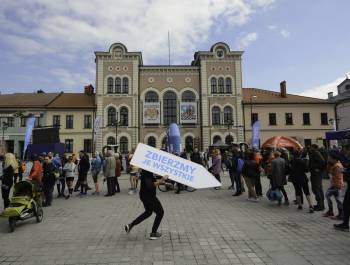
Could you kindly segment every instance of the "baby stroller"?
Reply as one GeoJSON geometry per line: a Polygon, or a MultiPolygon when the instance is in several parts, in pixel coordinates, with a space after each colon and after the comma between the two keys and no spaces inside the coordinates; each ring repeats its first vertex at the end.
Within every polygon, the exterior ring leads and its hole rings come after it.
{"type": "Polygon", "coordinates": [[[22,221],[30,218],[35,216],[38,223],[42,221],[43,217],[42,200],[41,195],[41,191],[40,186],[33,182],[29,181],[22,181],[15,184],[14,187],[13,195],[10,202],[10,206],[4,210],[3,216],[9,218],[10,231],[13,232],[15,228],[17,220],[21,220],[22,221]]]}

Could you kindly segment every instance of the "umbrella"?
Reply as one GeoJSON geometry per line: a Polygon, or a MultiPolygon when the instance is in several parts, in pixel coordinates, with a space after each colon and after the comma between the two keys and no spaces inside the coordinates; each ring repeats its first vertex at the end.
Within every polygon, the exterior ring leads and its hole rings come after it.
{"type": "Polygon", "coordinates": [[[298,141],[290,137],[284,136],[275,136],[271,138],[270,138],[267,140],[265,142],[262,146],[262,148],[272,148],[270,147],[277,148],[285,148],[302,149],[303,147],[298,141]]]}

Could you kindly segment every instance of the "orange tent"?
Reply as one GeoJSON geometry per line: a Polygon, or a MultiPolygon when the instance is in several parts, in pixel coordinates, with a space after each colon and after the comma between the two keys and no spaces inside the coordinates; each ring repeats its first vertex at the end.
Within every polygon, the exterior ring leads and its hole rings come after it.
{"type": "Polygon", "coordinates": [[[294,139],[290,137],[284,136],[275,136],[271,138],[270,138],[267,140],[265,142],[262,146],[262,148],[285,148],[302,149],[303,147],[299,142],[294,139]]]}

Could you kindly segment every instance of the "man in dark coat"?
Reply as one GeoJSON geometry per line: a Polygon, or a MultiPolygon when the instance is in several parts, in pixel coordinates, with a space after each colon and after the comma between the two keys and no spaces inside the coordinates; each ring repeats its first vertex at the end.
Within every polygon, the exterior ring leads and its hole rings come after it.
{"type": "MultiPolygon", "coordinates": [[[[272,188],[275,189],[279,189],[283,194],[285,201],[285,205],[289,205],[289,200],[286,192],[283,185],[287,185],[286,172],[286,163],[284,159],[279,156],[281,156],[281,152],[275,152],[274,154],[275,158],[271,163],[271,176],[272,188]]],[[[279,205],[281,205],[281,201],[279,201],[279,205]]]]}
{"type": "Polygon", "coordinates": [[[87,193],[87,175],[90,168],[90,163],[88,155],[83,151],[80,151],[79,156],[80,156],[80,160],[78,166],[78,181],[80,182],[81,188],[80,195],[86,195],[87,193]]]}
{"type": "Polygon", "coordinates": [[[42,180],[43,186],[43,190],[45,197],[45,204],[42,206],[46,207],[51,206],[54,187],[56,180],[54,173],[55,171],[55,167],[52,162],[52,160],[48,157],[50,156],[45,156],[43,166],[43,176],[42,180]]]}
{"type": "Polygon", "coordinates": [[[322,184],[322,179],[325,173],[326,166],[326,162],[324,158],[320,152],[319,153],[318,146],[314,144],[312,144],[309,153],[309,168],[311,175],[311,182],[312,192],[314,193],[317,203],[314,207],[315,212],[316,211],[322,211],[325,209],[324,204],[324,194],[322,184]]]}

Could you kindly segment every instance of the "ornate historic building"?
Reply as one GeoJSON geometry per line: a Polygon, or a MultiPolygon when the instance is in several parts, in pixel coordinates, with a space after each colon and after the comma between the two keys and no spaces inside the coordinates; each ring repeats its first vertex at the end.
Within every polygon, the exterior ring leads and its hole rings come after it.
{"type": "Polygon", "coordinates": [[[96,95],[97,115],[102,118],[101,128],[97,135],[96,147],[98,151],[106,144],[112,145],[117,143],[121,152],[125,152],[136,146],[138,142],[144,142],[159,148],[163,146],[166,140],[166,131],[169,124],[176,121],[180,126],[183,148],[191,149],[195,147],[205,149],[214,142],[244,142],[242,103],[242,81],[241,58],[243,52],[231,51],[227,44],[221,42],[213,45],[209,51],[199,51],[194,54],[194,59],[190,65],[144,65],[141,52],[128,52],[127,48],[121,43],[114,43],[107,52],[95,52],[96,58],[96,95]]]}

